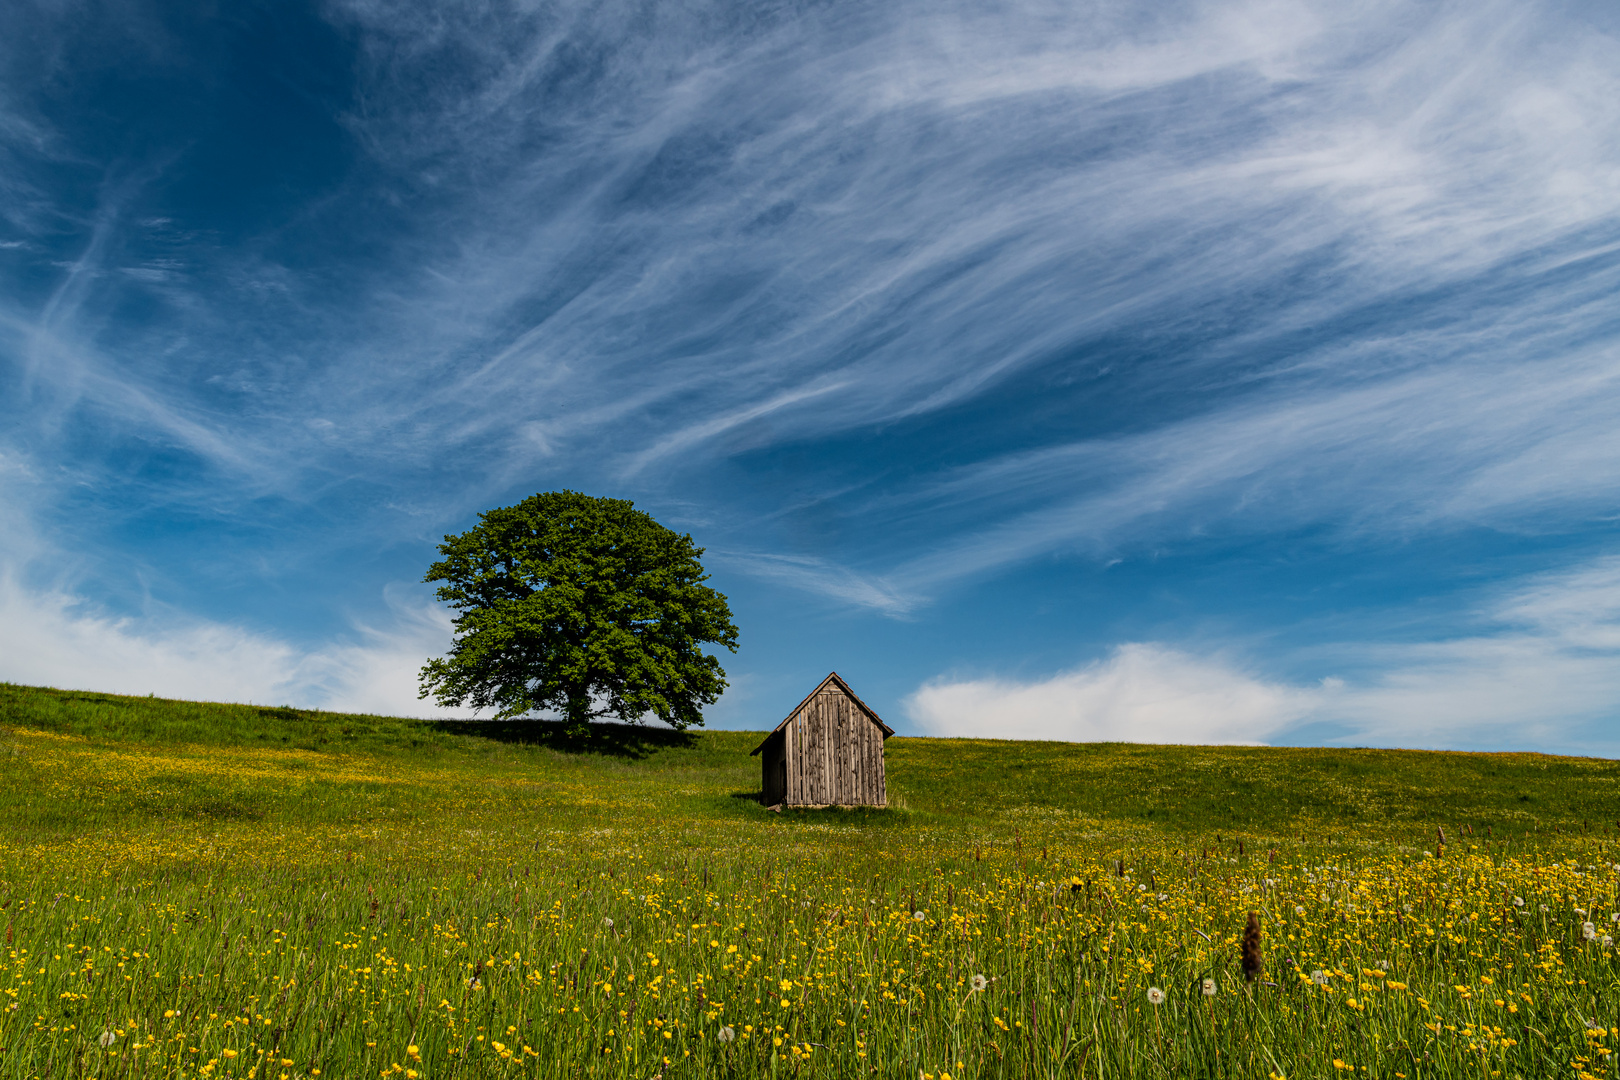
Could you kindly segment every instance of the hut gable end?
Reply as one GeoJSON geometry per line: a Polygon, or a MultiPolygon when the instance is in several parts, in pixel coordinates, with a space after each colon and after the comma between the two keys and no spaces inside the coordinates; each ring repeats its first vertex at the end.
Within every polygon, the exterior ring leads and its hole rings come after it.
{"type": "Polygon", "coordinates": [[[830,805],[887,805],[882,742],[894,733],[834,671],[802,701],[752,753],[762,758],[762,798],[767,805],[825,806],[830,805]]]}

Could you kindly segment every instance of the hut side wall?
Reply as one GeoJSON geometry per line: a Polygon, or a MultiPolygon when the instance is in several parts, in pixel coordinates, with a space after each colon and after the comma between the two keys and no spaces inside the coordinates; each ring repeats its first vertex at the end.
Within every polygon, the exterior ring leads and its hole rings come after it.
{"type": "Polygon", "coordinates": [[[762,764],[762,798],[765,806],[774,806],[787,800],[787,739],[779,735],[771,739],[760,755],[762,764]]]}
{"type": "Polygon", "coordinates": [[[784,728],[787,772],[786,803],[800,805],[886,805],[886,789],[883,765],[883,732],[838,687],[829,687],[806,702],[784,728]]]}

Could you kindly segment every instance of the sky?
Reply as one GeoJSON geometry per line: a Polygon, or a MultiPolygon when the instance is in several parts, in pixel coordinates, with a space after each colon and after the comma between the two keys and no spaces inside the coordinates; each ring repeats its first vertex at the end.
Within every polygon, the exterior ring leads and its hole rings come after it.
{"type": "Polygon", "coordinates": [[[416,671],[451,642],[450,617],[421,579],[443,536],[472,527],[480,511],[559,488],[624,498],[697,541],[742,633],[711,727],[767,729],[834,669],[901,734],[1620,753],[1620,9],[1610,3],[983,0],[550,4],[357,0],[173,4],[15,0],[0,40],[0,679],[25,684],[410,715],[468,715],[417,700],[416,671]]]}

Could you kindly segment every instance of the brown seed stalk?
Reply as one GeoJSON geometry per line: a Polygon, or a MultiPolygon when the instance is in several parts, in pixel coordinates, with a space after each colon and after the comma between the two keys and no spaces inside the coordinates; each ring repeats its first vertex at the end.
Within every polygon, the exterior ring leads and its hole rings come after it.
{"type": "Polygon", "coordinates": [[[1259,916],[1258,912],[1250,911],[1242,940],[1241,951],[1241,965],[1246,980],[1253,981],[1259,977],[1263,970],[1263,962],[1261,954],[1259,916]]]}

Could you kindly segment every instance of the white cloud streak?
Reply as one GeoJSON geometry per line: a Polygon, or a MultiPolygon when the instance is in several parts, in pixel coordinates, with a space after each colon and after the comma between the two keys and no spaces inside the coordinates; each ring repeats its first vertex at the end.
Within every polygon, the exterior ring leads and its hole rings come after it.
{"type": "Polygon", "coordinates": [[[84,610],[83,601],[71,595],[25,588],[10,574],[0,580],[0,678],[20,683],[112,692],[269,704],[283,704],[295,678],[299,657],[280,642],[233,628],[194,622],[162,631],[129,618],[115,618],[84,610]]]}
{"type": "MultiPolygon", "coordinates": [[[[1057,550],[1101,555],[1132,544],[1182,539],[1198,532],[1256,533],[1323,521],[1353,532],[1404,533],[1477,525],[1540,528],[1610,509],[1620,476],[1620,439],[1609,419],[1620,405],[1620,349],[1608,348],[1564,354],[1555,362],[1428,369],[1372,383],[1304,395],[1276,396],[1139,435],[1057,447],[974,466],[914,494],[921,507],[965,518],[987,517],[997,524],[954,538],[882,577],[894,595],[911,596],[1057,550]]],[[[1406,342],[1399,347],[1409,351],[1433,343],[1406,342]]]]}
{"type": "Polygon", "coordinates": [[[466,711],[444,710],[415,698],[416,673],[428,657],[444,652],[453,634],[446,612],[399,586],[388,588],[378,625],[356,622],[348,633],[313,645],[296,645],[275,634],[188,615],[150,602],[140,614],[114,614],[86,598],[85,570],[64,560],[33,523],[46,490],[37,468],[25,459],[0,454],[0,500],[9,512],[0,519],[0,679],[23,684],[113,693],[313,708],[407,716],[448,717],[469,715],[466,711]]]}
{"type": "MultiPolygon", "coordinates": [[[[1250,293],[1280,292],[1263,316],[1232,316],[1209,343],[1113,378],[1209,389],[1159,422],[1105,422],[1081,440],[1003,455],[878,490],[861,509],[874,537],[917,523],[911,543],[841,553],[847,567],[788,573],[798,555],[753,559],[755,572],[848,602],[903,614],[952,584],[1055,551],[1102,552],[1216,528],[1264,530],[1317,521],[1396,532],[1544,516],[1541,528],[1609,502],[1620,456],[1608,419],[1616,409],[1611,225],[1620,206],[1620,43],[1579,19],[1515,6],[1184,4],[1143,25],[1125,7],[1025,4],[989,15],[963,5],[876,15],[848,37],[810,17],[715,40],[674,16],[655,43],[599,14],[526,27],[499,47],[479,95],[412,99],[412,111],[365,120],[379,154],[394,162],[521,139],[513,120],[575,43],[591,40],[618,90],[582,89],[597,122],[564,133],[597,168],[588,187],[568,189],[567,213],[476,239],[413,295],[419,337],[447,350],[487,333],[542,282],[573,274],[579,282],[493,363],[457,379],[454,442],[539,423],[546,438],[513,442],[520,461],[595,448],[612,431],[604,476],[632,486],[699,471],[718,459],[840,431],[923,419],[984,396],[1020,373],[1112,333],[1210,318],[1250,293]],[[1435,313],[1416,325],[1369,314],[1425,296],[1435,313]],[[624,257],[600,262],[604,237],[639,232],[624,257]]],[[[375,71],[399,73],[458,33],[440,20],[416,26],[394,6],[345,8],[374,38],[375,71]]],[[[548,197],[556,176],[519,169],[492,187],[489,216],[548,197]]],[[[374,414],[357,431],[402,423],[374,414]]]]}
{"type": "Polygon", "coordinates": [[[1148,743],[1258,744],[1310,712],[1314,702],[1310,693],[1259,680],[1215,659],[1196,657],[1155,643],[1121,645],[1105,660],[1043,680],[1023,683],[994,679],[938,681],[924,685],[906,700],[905,709],[912,722],[928,735],[1069,741],[1118,741],[1148,743]]]}
{"type": "Polygon", "coordinates": [[[410,607],[395,600],[386,626],[357,625],[351,635],[312,646],[299,647],[272,635],[217,622],[179,616],[117,617],[95,611],[73,594],[26,587],[9,573],[0,577],[0,679],[25,684],[111,693],[311,708],[378,715],[453,718],[474,715],[470,710],[444,709],[416,698],[416,676],[427,657],[443,652],[451,639],[447,620],[435,609],[410,607]]]}
{"type": "MultiPolygon", "coordinates": [[[[709,491],[710,547],[741,571],[855,607],[913,619],[941,592],[1051,553],[1111,557],[1213,533],[1256,535],[1323,524],[1371,545],[1472,526],[1556,534],[1620,511],[1620,335],[1611,310],[1620,272],[1620,43],[1601,9],[1535,4],[1239,2],[942,4],[429,6],[356,0],[324,9],[360,51],[345,132],[367,160],[352,178],[228,245],[142,209],[185,153],[169,146],[125,176],[46,124],[29,53],[0,44],[0,186],[8,287],[0,292],[1,454],[69,465],[35,471],[34,520],[93,486],[121,492],[133,459],[162,458],[138,479],[153,506],[182,506],[236,525],[276,498],[309,527],[287,543],[313,551],[454,529],[499,498],[563,483],[658,501],[709,491]],[[776,521],[779,501],[821,497],[851,523],[838,549],[805,553],[776,521]],[[95,206],[67,203],[50,168],[106,169],[95,206]],[[761,459],[803,451],[787,496],[761,459]]],[[[74,649],[91,648],[120,686],[147,671],[210,689],[209,658],[247,665],[243,693],[368,702],[438,630],[410,612],[319,655],[205,621],[130,624],[85,603],[108,590],[71,572],[81,556],[122,557],[115,532],[67,537],[40,526],[27,558],[11,558],[5,604],[50,631],[26,654],[41,673],[62,673],[74,649]]],[[[1058,690],[1101,710],[1095,731],[1178,730],[1163,702],[1210,702],[1222,739],[1273,727],[1309,693],[1171,645],[1141,644],[1067,676],[1058,690]]],[[[1374,701],[1401,717],[1434,714],[1467,674],[1522,656],[1522,684],[1570,716],[1609,690],[1563,629],[1508,619],[1503,630],[1437,643],[1319,705],[1372,732],[1374,701]]],[[[29,42],[71,32],[54,7],[29,42]]],[[[140,39],[156,58],[176,44],[154,30],[140,39]]],[[[41,63],[70,80],[66,50],[41,63]]]]}
{"type": "Polygon", "coordinates": [[[1120,645],[1105,659],[1046,678],[1030,680],[938,678],[922,686],[904,702],[909,717],[926,734],[1073,741],[1118,741],[1204,744],[1286,742],[1296,730],[1339,744],[1452,749],[1515,748],[1605,756],[1620,755],[1620,733],[1613,724],[1620,711],[1620,558],[1609,558],[1521,583],[1480,611],[1481,633],[1399,646],[1351,641],[1309,649],[1308,660],[1317,665],[1349,665],[1359,673],[1350,679],[1330,676],[1306,686],[1263,677],[1227,655],[1200,655],[1157,642],[1120,645]]]}
{"type": "MultiPolygon", "coordinates": [[[[1176,359],[1158,378],[1229,385],[1241,351],[1410,291],[1451,288],[1552,245],[1572,258],[1620,208],[1620,45],[1578,15],[1511,6],[1253,2],[1172,4],[1147,21],[1127,5],[906,6],[734,19],[727,8],[662,11],[650,25],[628,7],[526,11],[348,2],[330,10],[361,37],[363,109],[346,118],[350,133],[415,197],[421,247],[361,268],[367,322],[395,328],[362,338],[286,267],[267,266],[256,251],[206,253],[226,281],[274,278],[297,299],[263,309],[263,291],[202,294],[193,283],[151,294],[173,306],[180,356],[298,352],[307,378],[271,383],[241,375],[252,405],[222,418],[100,337],[95,311],[139,284],[111,282],[126,182],[83,257],[43,312],[7,315],[52,355],[35,370],[79,386],[129,425],[161,432],[229,472],[257,470],[267,490],[295,493],[337,471],[416,470],[448,453],[479,452],[488,481],[421,493],[454,517],[517,476],[584,460],[600,482],[649,487],[751,449],[938,414],[1110,333],[1202,320],[1241,297],[1311,274],[1322,284],[1218,330],[1224,340],[1176,359]],[[287,430],[286,416],[331,418],[320,439],[287,430]],[[287,315],[313,336],[286,341],[287,315]]],[[[1245,379],[1292,377],[1275,395],[1319,402],[1384,343],[1356,332],[1354,347],[1318,351],[1308,379],[1294,354],[1247,371],[1245,379]]],[[[1557,320],[1571,338],[1604,316],[1542,307],[1525,316],[1557,320]]],[[[1214,393],[1208,411],[1240,421],[1253,406],[1214,393]]],[[[1484,341],[1483,364],[1514,355],[1484,341]]]]}
{"type": "MultiPolygon", "coordinates": [[[[616,416],[621,468],[637,473],[659,460],[686,467],[717,451],[933,413],[1096,335],[1206,305],[1326,258],[1336,286],[1276,311],[1261,335],[1330,319],[1405,289],[1445,287],[1613,217],[1618,206],[1616,42],[1575,23],[1549,23],[1512,6],[1423,8],[1266,3],[1183,5],[1150,26],[1135,26],[1124,8],[1028,5],[983,16],[964,6],[879,16],[846,39],[811,18],[714,41],[673,15],[654,41],[624,29],[613,13],[522,22],[496,47],[486,19],[468,18],[469,38],[438,17],[423,26],[391,4],[344,7],[369,34],[379,80],[454,42],[488,57],[479,92],[391,103],[384,96],[360,124],[384,159],[403,164],[450,150],[497,158],[507,177],[466,213],[517,227],[476,233],[410,297],[412,337],[442,351],[480,340],[547,281],[577,281],[500,359],[456,380],[455,395],[480,410],[466,438],[541,415],[554,438],[587,445],[616,416]],[[532,102],[578,42],[591,41],[616,90],[586,83],[593,124],[563,129],[580,159],[597,163],[589,186],[569,189],[565,213],[532,212],[561,177],[521,167],[513,112],[532,102]],[[713,437],[767,413],[771,426],[714,447],[713,437]],[[832,380],[848,386],[835,409],[823,408],[818,390],[832,380]],[[625,257],[601,262],[624,231],[639,233],[625,257]],[[1191,98],[1199,79],[1224,112],[1214,116],[1191,98]],[[625,395],[625,364],[635,366],[634,394],[625,395]]],[[[359,428],[393,427],[407,398],[390,395],[359,428]]],[[[329,383],[320,392],[349,398],[358,388],[329,383]]]]}

